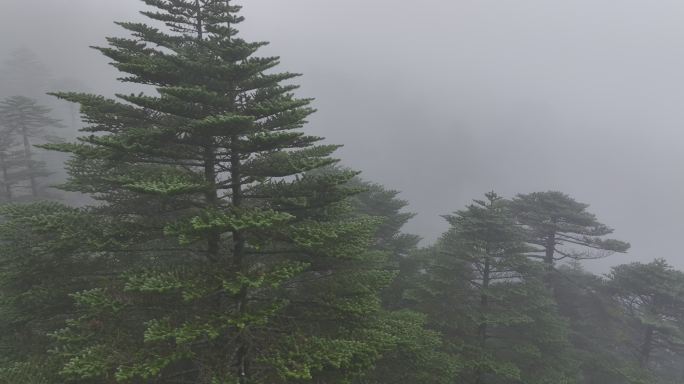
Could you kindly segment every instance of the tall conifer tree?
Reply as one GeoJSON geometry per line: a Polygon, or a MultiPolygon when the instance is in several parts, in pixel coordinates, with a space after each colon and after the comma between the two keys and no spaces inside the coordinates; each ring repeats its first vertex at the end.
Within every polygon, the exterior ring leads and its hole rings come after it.
{"type": "Polygon", "coordinates": [[[104,381],[160,383],[275,383],[291,381],[343,382],[362,375],[388,345],[389,329],[379,315],[379,292],[394,275],[384,269],[386,253],[369,249],[379,221],[371,217],[350,214],[346,197],[356,192],[345,185],[356,173],[314,174],[305,173],[335,163],[329,156],[338,146],[317,144],[321,139],[299,131],[312,111],[309,100],[295,98],[291,81],[297,74],[273,72],[278,58],[253,56],[264,43],[248,43],[237,36],[236,25],[242,21],[238,7],[227,0],[143,0],[155,9],[142,14],[167,26],[164,30],[140,23],[118,23],[132,33],[132,38],[110,38],[108,47],[99,48],[125,76],[124,81],[155,87],[156,94],[118,95],[118,101],[88,94],[60,93],[58,97],[81,104],[87,134],[77,143],[50,146],[74,155],[65,189],[87,193],[102,202],[91,210],[103,222],[102,245],[113,235],[106,228],[123,230],[109,249],[97,249],[97,257],[110,257],[127,269],[98,287],[73,295],[81,314],[54,336],[62,343],[63,378],[83,382],[104,381]]]}

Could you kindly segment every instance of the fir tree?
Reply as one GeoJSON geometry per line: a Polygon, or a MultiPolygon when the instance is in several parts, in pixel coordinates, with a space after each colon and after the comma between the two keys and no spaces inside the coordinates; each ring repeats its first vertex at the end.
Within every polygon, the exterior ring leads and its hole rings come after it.
{"type": "Polygon", "coordinates": [[[629,248],[629,244],[618,240],[610,239],[604,237],[613,233],[613,229],[598,221],[595,215],[587,211],[589,205],[578,202],[562,192],[550,191],[519,195],[512,201],[511,206],[518,222],[528,230],[528,242],[539,247],[533,256],[542,260],[546,264],[548,269],[552,269],[558,261],[566,259],[571,260],[593,259],[603,257],[613,252],[626,252],[629,248]]]}
{"type": "MultiPolygon", "coordinates": [[[[65,363],[60,373],[65,379],[84,382],[101,381],[164,383],[183,381],[199,383],[274,383],[290,381],[344,382],[363,375],[392,343],[380,307],[379,291],[391,280],[393,273],[384,269],[387,253],[370,249],[379,219],[352,214],[346,198],[357,192],[346,185],[355,172],[314,175],[306,172],[336,163],[329,157],[337,145],[316,145],[321,139],[299,131],[312,111],[309,100],[294,97],[293,73],[273,73],[278,58],[253,56],[264,43],[249,43],[239,38],[234,27],[241,21],[237,7],[225,0],[144,0],[155,9],[142,14],[166,25],[165,31],[140,23],[118,23],[133,34],[133,38],[109,38],[110,47],[97,48],[114,62],[115,67],[126,74],[125,81],[156,87],[157,95],[118,95],[119,101],[87,94],[61,93],[58,97],[81,104],[87,134],[76,144],[50,146],[74,154],[69,166],[70,178],[63,188],[90,194],[102,203],[91,211],[125,232],[122,243],[97,255],[111,255],[125,265],[127,272],[118,274],[96,288],[73,294],[81,315],[70,320],[67,327],[56,334],[65,363]]],[[[103,244],[110,235],[103,230],[103,244]]]]}
{"type": "Polygon", "coordinates": [[[491,192],[484,200],[478,200],[466,209],[446,217],[452,227],[440,240],[433,251],[425,257],[425,274],[411,294],[418,308],[430,314],[432,325],[444,335],[449,351],[459,357],[463,365],[460,381],[468,383],[501,383],[525,382],[529,383],[572,382],[566,337],[566,325],[556,312],[554,304],[541,283],[540,265],[528,259],[523,234],[512,219],[506,201],[491,192]]]}
{"type": "MultiPolygon", "coordinates": [[[[471,271],[470,283],[478,298],[471,303],[476,330],[471,334],[475,336],[469,343],[473,354],[470,358],[474,360],[472,366],[472,383],[484,383],[485,377],[496,371],[503,372],[514,369],[508,368],[502,369],[493,366],[501,364],[493,359],[488,348],[491,342],[492,328],[498,327],[497,312],[510,312],[507,308],[498,306],[501,303],[510,304],[510,298],[500,297],[503,292],[499,292],[497,288],[504,287],[509,290],[506,283],[521,280],[522,265],[527,263],[524,253],[525,249],[515,226],[508,218],[502,199],[494,193],[488,193],[485,200],[479,200],[465,210],[445,217],[452,227],[449,241],[451,246],[460,251],[459,256],[466,264],[471,271]]],[[[503,316],[508,319],[510,313],[503,316]]]]}
{"type": "Polygon", "coordinates": [[[377,240],[376,248],[392,253],[394,259],[403,258],[416,249],[420,240],[419,236],[402,232],[402,229],[408,221],[414,217],[414,213],[403,211],[408,205],[407,201],[398,198],[400,192],[395,190],[389,190],[379,184],[365,181],[355,177],[348,185],[354,188],[358,188],[363,191],[351,199],[355,210],[362,214],[383,218],[383,223],[378,228],[376,235],[377,240]]]}
{"type": "Polygon", "coordinates": [[[47,129],[62,128],[60,121],[50,117],[51,109],[40,105],[34,100],[21,96],[14,96],[0,102],[0,122],[2,138],[0,145],[0,159],[6,198],[11,201],[13,197],[25,195],[34,199],[45,196],[45,185],[39,181],[50,175],[45,162],[36,159],[34,144],[55,141],[55,137],[47,129]],[[19,187],[25,188],[28,192],[13,193],[19,187]]]}
{"type": "MultiPolygon", "coordinates": [[[[614,291],[614,296],[625,312],[635,332],[631,345],[632,351],[640,367],[652,369],[662,374],[667,366],[679,367],[684,356],[684,286],[684,273],[675,270],[663,260],[656,260],[650,264],[634,263],[614,267],[609,276],[609,284],[614,291]],[[657,363],[651,360],[657,355],[657,363]]],[[[681,372],[678,368],[673,381],[681,380],[681,372]]]]}
{"type": "Polygon", "coordinates": [[[613,299],[610,286],[604,278],[592,274],[584,270],[579,263],[575,262],[569,265],[560,266],[559,271],[563,277],[555,283],[555,295],[561,315],[568,319],[570,326],[570,339],[579,365],[580,383],[585,384],[599,383],[612,384],[640,384],[653,382],[648,372],[638,367],[632,356],[632,351],[626,342],[632,332],[629,318],[621,309],[619,302],[613,299]]]}
{"type": "Polygon", "coordinates": [[[382,185],[367,182],[357,177],[349,181],[348,186],[363,190],[351,199],[353,210],[360,216],[368,215],[382,219],[374,235],[373,248],[388,255],[386,268],[393,273],[399,274],[383,293],[383,305],[385,309],[379,321],[384,327],[389,342],[382,351],[382,356],[371,370],[354,382],[361,384],[376,384],[405,382],[445,384],[452,383],[459,366],[457,359],[441,350],[442,338],[438,332],[426,328],[427,316],[403,307],[401,297],[409,284],[407,280],[411,257],[408,256],[417,250],[420,237],[402,232],[402,228],[414,215],[404,210],[408,203],[398,198],[399,191],[385,189],[382,185]]]}
{"type": "Polygon", "coordinates": [[[382,218],[382,222],[378,227],[374,237],[374,249],[387,253],[389,257],[387,268],[398,274],[392,283],[384,292],[383,299],[385,306],[390,309],[396,309],[401,308],[401,296],[405,288],[404,278],[411,274],[412,262],[410,255],[417,250],[420,240],[419,236],[402,232],[402,228],[415,214],[403,210],[408,206],[408,202],[398,198],[400,192],[395,190],[389,190],[379,184],[367,182],[357,177],[350,181],[348,186],[363,191],[351,199],[353,209],[361,215],[367,215],[382,218]]]}

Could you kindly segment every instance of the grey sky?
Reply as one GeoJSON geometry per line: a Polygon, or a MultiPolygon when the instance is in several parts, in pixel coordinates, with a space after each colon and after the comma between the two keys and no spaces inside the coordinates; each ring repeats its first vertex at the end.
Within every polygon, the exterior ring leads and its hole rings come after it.
{"type": "MultiPolygon", "coordinates": [[[[247,20],[242,29],[245,38],[272,42],[262,53],[282,55],[282,69],[303,73],[301,95],[315,97],[318,111],[308,129],[327,138],[329,142],[347,145],[339,153],[345,164],[364,171],[364,177],[401,191],[418,215],[406,229],[432,240],[447,227],[438,215],[452,212],[490,189],[509,197],[519,192],[558,189],[590,204],[601,220],[617,229],[616,236],[634,244],[630,254],[592,263],[592,267],[603,271],[610,264],[663,257],[682,269],[684,265],[679,243],[684,227],[678,219],[684,215],[684,153],[681,149],[684,135],[684,3],[677,0],[644,1],[628,0],[421,0],[241,0],[247,20]]],[[[0,42],[3,53],[21,44],[35,50],[56,77],[76,77],[90,89],[107,94],[124,89],[114,81],[116,74],[98,53],[86,47],[103,43],[105,36],[122,33],[111,21],[138,19],[139,0],[2,0],[0,7],[0,42]]]]}

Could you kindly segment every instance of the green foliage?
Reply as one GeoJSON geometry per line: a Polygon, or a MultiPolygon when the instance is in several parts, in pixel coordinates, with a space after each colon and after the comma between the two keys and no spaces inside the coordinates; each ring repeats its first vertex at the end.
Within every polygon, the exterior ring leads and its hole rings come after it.
{"type": "Polygon", "coordinates": [[[341,383],[363,375],[392,343],[384,322],[380,293],[397,273],[387,269],[388,250],[374,248],[384,218],[355,211],[348,199],[359,191],[348,184],[356,172],[319,173],[315,170],[337,163],[330,156],[339,146],[317,144],[322,139],[300,132],[312,110],[309,99],[296,99],[289,81],[298,75],[274,72],[278,58],[254,56],[263,43],[250,43],[239,38],[234,28],[241,20],[238,7],[226,1],[144,1],[155,10],[143,14],[166,25],[162,30],[141,23],[119,23],[132,37],[108,39],[109,46],[97,48],[125,75],[124,81],[155,87],[157,94],[118,95],[116,99],[77,93],[57,93],[58,97],[81,105],[86,134],[75,143],[44,146],[72,154],[64,189],[89,194],[101,202],[88,213],[107,223],[98,236],[88,237],[84,247],[106,259],[116,261],[117,268],[93,287],[72,294],[78,310],[55,335],[57,357],[65,362],[60,373],[71,381],[164,382],[175,380],[200,383],[275,383],[293,380],[322,380],[332,376],[341,383]]]}
{"type": "Polygon", "coordinates": [[[51,372],[56,368],[42,361],[27,361],[25,362],[19,362],[4,364],[0,369],[0,383],[5,384],[23,383],[28,384],[51,384],[56,382],[51,372]]]}
{"type": "Polygon", "coordinates": [[[627,344],[631,332],[628,322],[618,302],[611,297],[611,291],[606,281],[600,277],[584,271],[580,265],[576,263],[571,265],[561,266],[558,270],[561,276],[554,285],[555,297],[562,315],[569,320],[570,328],[569,338],[572,344],[575,357],[579,364],[580,383],[589,383],[597,381],[613,384],[624,383],[650,383],[649,374],[638,367],[627,344]]]}
{"type": "Polygon", "coordinates": [[[684,299],[684,273],[675,270],[663,260],[659,259],[648,264],[634,263],[614,267],[609,276],[608,285],[615,300],[623,311],[626,321],[627,338],[631,347],[631,355],[636,356],[636,362],[640,368],[650,370],[663,378],[669,377],[672,381],[681,380],[680,362],[684,356],[684,351],[681,347],[684,343],[684,299]]]}
{"type": "Polygon", "coordinates": [[[670,384],[682,382],[680,365],[684,354],[684,275],[661,260],[618,266],[606,278],[585,273],[578,264],[558,266],[560,259],[579,260],[627,251],[629,244],[606,237],[613,232],[580,203],[560,192],[536,192],[507,200],[493,193],[446,217],[450,227],[434,245],[419,249],[420,238],[400,231],[412,217],[397,192],[360,179],[355,171],[337,168],[333,154],[339,146],[322,144],[323,139],[304,132],[312,100],[295,97],[297,74],[276,72],[279,58],[255,55],[265,42],[247,42],[238,36],[239,7],[227,0],[142,0],[149,8],[142,12],[156,27],[142,23],[118,22],[130,37],[108,38],[108,46],[96,48],[125,76],[120,80],[139,85],[147,92],[108,97],[74,92],[55,93],[58,98],[80,105],[84,122],[83,135],[74,143],[54,142],[43,129],[60,126],[46,108],[22,96],[0,102],[0,192],[2,203],[41,196],[45,166],[33,158],[32,145],[69,154],[68,179],[60,188],[92,197],[97,203],[82,209],[46,202],[0,205],[0,383],[130,383],[265,384],[306,383],[365,384],[415,383],[532,384],[670,384]]]}
{"type": "Polygon", "coordinates": [[[477,200],[466,209],[445,217],[452,226],[434,247],[418,255],[424,273],[418,274],[413,287],[406,292],[406,298],[413,302],[412,307],[428,314],[429,325],[444,336],[444,350],[461,361],[462,368],[458,376],[462,382],[502,382],[551,383],[574,382],[572,361],[567,340],[567,325],[558,314],[553,300],[542,283],[543,269],[541,264],[528,259],[524,234],[515,223],[507,202],[493,193],[488,193],[485,200],[477,200]]]}
{"type": "Polygon", "coordinates": [[[599,222],[594,214],[587,211],[588,205],[576,201],[564,193],[553,191],[518,195],[511,203],[511,207],[518,222],[528,230],[527,241],[531,244],[539,247],[535,255],[544,261],[549,267],[559,260],[568,259],[577,260],[599,258],[613,252],[626,252],[630,247],[628,243],[612,239],[606,239],[605,236],[612,233],[613,229],[599,222]]]}

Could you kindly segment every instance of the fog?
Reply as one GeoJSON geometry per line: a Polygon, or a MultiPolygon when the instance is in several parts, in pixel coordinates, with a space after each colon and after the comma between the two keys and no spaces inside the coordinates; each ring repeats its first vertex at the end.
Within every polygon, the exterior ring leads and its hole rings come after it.
{"type": "MultiPolygon", "coordinates": [[[[261,53],[282,56],[282,69],[302,73],[300,95],[315,97],[317,112],[307,129],[345,147],[338,154],[344,164],[363,171],[363,177],[400,191],[417,215],[405,229],[431,242],[448,227],[440,215],[454,211],[491,189],[505,196],[540,190],[561,190],[590,205],[600,220],[617,229],[614,236],[633,243],[630,253],[588,263],[591,269],[604,272],[609,265],[634,260],[647,261],[660,256],[681,269],[684,265],[679,243],[682,230],[680,218],[684,213],[684,151],[680,150],[684,137],[684,4],[680,1],[591,0],[560,1],[536,0],[426,0],[419,2],[380,0],[242,0],[247,21],[242,25],[243,38],[272,42],[261,53]]],[[[112,21],[139,19],[140,0],[1,0],[0,11],[0,62],[15,48],[28,47],[46,64],[53,79],[70,79],[97,93],[108,94],[129,89],[115,82],[116,72],[107,65],[107,59],[87,46],[105,44],[104,37],[123,33],[112,21]]]]}

